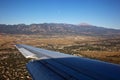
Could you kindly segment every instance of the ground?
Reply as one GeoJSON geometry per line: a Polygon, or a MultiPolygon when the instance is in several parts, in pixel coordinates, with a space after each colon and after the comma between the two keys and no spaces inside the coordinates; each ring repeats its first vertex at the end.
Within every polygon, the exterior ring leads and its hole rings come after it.
{"type": "Polygon", "coordinates": [[[0,80],[31,80],[30,74],[28,72],[25,65],[29,60],[23,57],[20,52],[16,49],[14,45],[17,44],[26,44],[38,47],[61,52],[68,54],[85,57],[95,59],[104,61],[117,64],[120,64],[120,48],[119,50],[120,44],[120,37],[116,37],[112,38],[104,37],[86,36],[50,36],[32,35],[7,35],[3,34],[5,35],[0,35],[0,73],[0,80]]]}

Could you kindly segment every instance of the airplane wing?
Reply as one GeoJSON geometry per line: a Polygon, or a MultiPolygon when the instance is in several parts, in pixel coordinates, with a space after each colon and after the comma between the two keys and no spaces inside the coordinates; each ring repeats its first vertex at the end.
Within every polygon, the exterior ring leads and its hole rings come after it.
{"type": "Polygon", "coordinates": [[[34,80],[120,80],[120,65],[109,63],[97,60],[90,59],[66,54],[53,51],[43,49],[30,46],[21,44],[17,44],[16,47],[26,58],[30,58],[34,59],[27,63],[27,68],[31,75],[33,79],[34,80]]]}

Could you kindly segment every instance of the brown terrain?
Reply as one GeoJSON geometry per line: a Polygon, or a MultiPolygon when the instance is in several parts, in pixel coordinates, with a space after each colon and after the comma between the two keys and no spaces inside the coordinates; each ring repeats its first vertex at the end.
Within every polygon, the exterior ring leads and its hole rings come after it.
{"type": "Polygon", "coordinates": [[[50,50],[57,51],[73,55],[85,57],[95,59],[104,61],[117,64],[120,64],[120,37],[108,38],[104,37],[86,36],[49,36],[33,35],[24,35],[20,34],[16,35],[12,34],[11,35],[1,34],[0,37],[0,72],[0,80],[31,80],[30,74],[27,72],[25,64],[30,60],[24,58],[21,54],[15,47],[14,45],[17,44],[26,44],[38,47],[43,48],[50,50]]]}

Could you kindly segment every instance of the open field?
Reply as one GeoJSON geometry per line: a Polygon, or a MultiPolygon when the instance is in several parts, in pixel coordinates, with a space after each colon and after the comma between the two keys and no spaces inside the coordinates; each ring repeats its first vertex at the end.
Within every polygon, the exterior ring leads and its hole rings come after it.
{"type": "Polygon", "coordinates": [[[14,46],[16,44],[26,44],[36,46],[38,47],[47,49],[61,52],[74,55],[86,57],[109,62],[113,63],[120,64],[120,39],[119,37],[113,38],[107,38],[84,36],[50,36],[32,35],[0,35],[0,73],[0,80],[23,80],[28,79],[26,80],[31,80],[30,76],[27,71],[25,65],[28,61],[28,59],[26,59],[18,52],[14,46]]]}

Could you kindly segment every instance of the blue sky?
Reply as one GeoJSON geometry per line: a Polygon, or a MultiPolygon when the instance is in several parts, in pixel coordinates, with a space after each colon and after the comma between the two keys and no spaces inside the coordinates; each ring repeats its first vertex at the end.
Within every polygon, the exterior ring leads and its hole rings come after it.
{"type": "Polygon", "coordinates": [[[74,24],[87,23],[98,26],[103,26],[103,27],[120,29],[120,0],[0,0],[0,24],[18,24],[23,23],[27,24],[38,23],[65,23],[74,24]]]}

